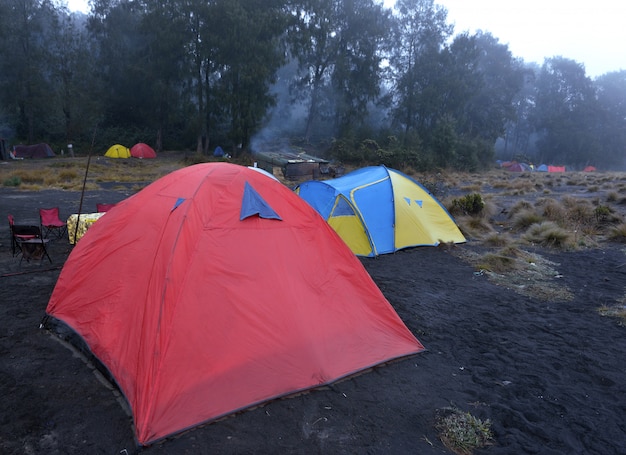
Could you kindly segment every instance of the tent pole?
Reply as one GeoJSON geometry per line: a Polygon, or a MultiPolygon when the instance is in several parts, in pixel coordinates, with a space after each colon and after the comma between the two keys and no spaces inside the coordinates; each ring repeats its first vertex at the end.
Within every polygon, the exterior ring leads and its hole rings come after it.
{"type": "Polygon", "coordinates": [[[97,127],[97,125],[94,129],[91,146],[88,155],[87,163],[84,178],[81,192],[81,196],[79,206],[76,223],[74,234],[74,246],[77,242],[77,236],[80,218],[81,212],[82,214],[82,209],[87,178],[90,164],[90,160],[92,155],[92,151],[94,146],[97,127]]]}

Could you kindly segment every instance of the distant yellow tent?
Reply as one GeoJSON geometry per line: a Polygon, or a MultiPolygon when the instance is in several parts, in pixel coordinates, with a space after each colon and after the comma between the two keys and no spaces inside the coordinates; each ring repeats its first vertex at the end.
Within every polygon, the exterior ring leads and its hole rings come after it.
{"type": "Polygon", "coordinates": [[[119,144],[115,144],[108,149],[104,156],[111,158],[127,158],[132,157],[129,148],[119,144]]]}

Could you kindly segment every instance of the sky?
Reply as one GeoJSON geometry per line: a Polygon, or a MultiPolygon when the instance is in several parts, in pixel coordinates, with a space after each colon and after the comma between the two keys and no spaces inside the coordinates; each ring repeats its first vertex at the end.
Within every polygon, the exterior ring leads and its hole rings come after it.
{"type": "Polygon", "coordinates": [[[507,44],[514,57],[519,57],[528,62],[535,62],[541,65],[545,58],[560,56],[584,64],[588,76],[593,78],[612,71],[626,70],[626,3],[622,0],[596,0],[592,1],[572,0],[435,0],[435,3],[448,9],[448,23],[455,24],[455,35],[464,31],[474,32],[478,30],[489,32],[503,44],[507,44]]]}
{"type": "MultiPolygon", "coordinates": [[[[503,44],[507,44],[514,57],[518,57],[527,62],[535,62],[541,65],[545,58],[559,56],[574,60],[585,65],[587,76],[594,78],[611,71],[626,70],[626,0],[596,0],[592,1],[572,0],[434,0],[448,10],[448,23],[455,25],[455,34],[465,31],[473,33],[479,30],[489,32],[503,44]]],[[[70,10],[88,11],[88,0],[67,0],[70,10]]],[[[392,6],[395,0],[384,0],[385,5],[392,6]]]]}
{"type": "Polygon", "coordinates": [[[84,13],[88,13],[89,9],[88,2],[88,0],[67,0],[67,4],[70,11],[80,11],[84,13]]]}

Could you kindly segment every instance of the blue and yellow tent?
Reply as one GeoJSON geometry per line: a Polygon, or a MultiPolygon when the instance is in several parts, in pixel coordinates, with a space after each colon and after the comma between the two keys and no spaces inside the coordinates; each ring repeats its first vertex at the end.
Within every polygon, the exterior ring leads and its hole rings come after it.
{"type": "Polygon", "coordinates": [[[307,181],[297,186],[294,191],[321,214],[356,255],[370,257],[393,252],[407,247],[424,246],[435,246],[441,243],[462,243],[466,240],[448,211],[428,190],[415,180],[396,170],[381,166],[371,166],[354,171],[339,178],[323,181],[307,181]]]}

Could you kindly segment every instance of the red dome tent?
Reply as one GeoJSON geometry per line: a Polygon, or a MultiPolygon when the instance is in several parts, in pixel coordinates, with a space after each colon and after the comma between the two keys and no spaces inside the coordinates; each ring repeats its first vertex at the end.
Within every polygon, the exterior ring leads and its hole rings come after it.
{"type": "Polygon", "coordinates": [[[139,158],[156,158],[156,153],[153,148],[148,145],[144,143],[137,143],[130,149],[130,153],[132,157],[139,158]]]}
{"type": "Polygon", "coordinates": [[[147,445],[167,436],[266,401],[332,382],[389,360],[421,352],[423,347],[401,320],[357,258],[334,231],[305,201],[279,182],[250,168],[227,163],[205,163],[182,169],[161,178],[137,194],[121,202],[93,225],[73,250],[62,271],[47,307],[46,326],[67,325],[76,332],[110,373],[131,405],[138,443],[147,445]]]}
{"type": "Polygon", "coordinates": [[[29,145],[17,145],[13,147],[13,153],[14,157],[19,159],[28,158],[48,158],[56,156],[48,144],[44,143],[39,144],[29,145]]]}

